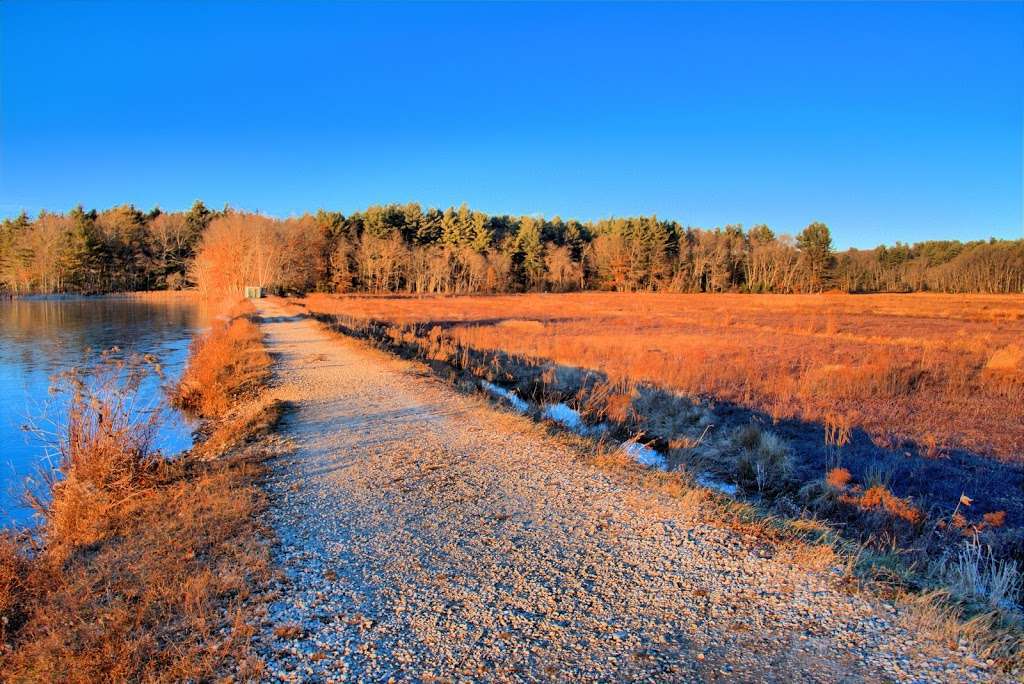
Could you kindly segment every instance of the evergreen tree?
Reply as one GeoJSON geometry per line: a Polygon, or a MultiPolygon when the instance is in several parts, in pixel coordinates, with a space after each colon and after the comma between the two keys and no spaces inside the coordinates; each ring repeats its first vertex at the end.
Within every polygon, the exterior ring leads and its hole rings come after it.
{"type": "Polygon", "coordinates": [[[542,237],[543,221],[530,217],[525,217],[521,219],[515,242],[516,254],[516,260],[519,270],[521,281],[527,289],[539,289],[543,286],[545,278],[545,250],[542,237]]]}
{"type": "Polygon", "coordinates": [[[196,240],[204,233],[209,223],[214,217],[214,212],[208,209],[201,200],[196,200],[190,209],[185,215],[185,219],[191,234],[195,235],[196,240]]]}
{"type": "Polygon", "coordinates": [[[444,215],[441,211],[435,208],[430,208],[421,219],[418,225],[413,241],[416,245],[424,245],[435,244],[441,240],[444,215]]]}
{"type": "Polygon", "coordinates": [[[821,291],[826,283],[826,276],[834,261],[830,231],[825,223],[815,222],[807,226],[797,237],[796,241],[804,262],[805,275],[807,279],[807,289],[812,292],[821,291]]]}
{"type": "Polygon", "coordinates": [[[475,231],[474,214],[464,202],[457,210],[450,208],[445,211],[442,221],[442,231],[441,240],[444,244],[452,246],[462,246],[472,244],[476,236],[475,231]]]}
{"type": "Polygon", "coordinates": [[[766,245],[775,240],[775,234],[766,224],[757,224],[750,229],[748,236],[749,242],[754,246],[766,245]]]}
{"type": "Polygon", "coordinates": [[[472,248],[478,252],[485,252],[492,244],[493,235],[487,215],[481,212],[473,211],[470,218],[471,224],[471,238],[469,243],[472,248]]]}
{"type": "Polygon", "coordinates": [[[108,257],[108,253],[97,233],[94,216],[81,211],[71,213],[72,220],[65,235],[65,241],[60,258],[62,270],[66,273],[65,280],[69,289],[82,293],[102,292],[104,285],[103,273],[105,261],[108,257]]]}

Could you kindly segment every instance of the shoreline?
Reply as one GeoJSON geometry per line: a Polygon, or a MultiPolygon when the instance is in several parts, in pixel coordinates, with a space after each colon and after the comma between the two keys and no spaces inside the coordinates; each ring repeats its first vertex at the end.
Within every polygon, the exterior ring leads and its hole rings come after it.
{"type": "Polygon", "coordinates": [[[189,290],[164,290],[86,294],[70,293],[36,294],[20,294],[0,293],[0,301],[91,301],[107,299],[194,299],[199,297],[198,290],[191,289],[189,290]]]}
{"type": "Polygon", "coordinates": [[[89,681],[214,680],[230,672],[249,680],[259,678],[259,662],[251,657],[247,614],[250,598],[259,593],[272,572],[266,532],[258,520],[266,500],[260,482],[266,460],[278,449],[270,435],[284,407],[266,392],[269,364],[258,329],[247,312],[235,310],[233,318],[195,336],[185,377],[202,363],[209,378],[199,392],[216,409],[199,412],[200,434],[192,448],[173,459],[157,459],[146,451],[145,432],[119,408],[132,398],[87,390],[71,414],[74,427],[65,441],[71,451],[63,458],[42,525],[30,535],[0,535],[0,679],[7,681],[89,681]]]}

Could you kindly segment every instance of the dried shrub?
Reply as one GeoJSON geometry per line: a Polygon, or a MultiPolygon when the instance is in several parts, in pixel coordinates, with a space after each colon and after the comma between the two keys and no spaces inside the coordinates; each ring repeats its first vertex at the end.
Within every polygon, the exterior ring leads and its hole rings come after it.
{"type": "Polygon", "coordinates": [[[632,393],[619,393],[609,397],[605,404],[604,414],[606,418],[612,421],[620,423],[624,423],[629,420],[632,402],[632,393]]]}
{"type": "Polygon", "coordinates": [[[1001,510],[983,514],[983,521],[985,525],[991,528],[998,528],[1004,526],[1006,519],[1006,512],[1001,510]]]}
{"type": "Polygon", "coordinates": [[[123,520],[116,511],[140,493],[153,486],[162,476],[166,463],[159,454],[152,451],[151,445],[159,417],[156,411],[141,415],[134,410],[137,391],[151,367],[140,359],[122,360],[107,351],[88,373],[74,370],[58,376],[54,385],[54,392],[68,395],[68,404],[57,444],[58,466],[56,471],[44,473],[45,491],[30,493],[30,501],[42,518],[49,553],[55,554],[64,549],[95,543],[118,531],[110,525],[123,520]]]}
{"type": "Polygon", "coordinates": [[[970,524],[966,516],[962,513],[957,511],[951,515],[949,524],[952,528],[962,530],[967,530],[970,524]]]}
{"type": "Polygon", "coordinates": [[[831,469],[826,475],[825,482],[831,487],[838,490],[843,490],[852,481],[852,476],[848,469],[840,467],[836,467],[831,469]]]}
{"type": "Polygon", "coordinates": [[[866,490],[855,503],[864,510],[883,510],[895,517],[914,525],[920,524],[924,519],[923,513],[909,502],[895,495],[884,486],[876,485],[866,490]]]}

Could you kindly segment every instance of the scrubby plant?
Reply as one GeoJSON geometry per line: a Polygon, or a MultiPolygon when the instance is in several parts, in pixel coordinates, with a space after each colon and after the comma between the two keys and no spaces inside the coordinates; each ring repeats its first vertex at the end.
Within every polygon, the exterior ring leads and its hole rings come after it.
{"type": "Polygon", "coordinates": [[[825,478],[825,483],[832,488],[841,491],[852,481],[852,475],[848,469],[840,467],[830,469],[825,478]]]}
{"type": "Polygon", "coordinates": [[[994,608],[1008,610],[1020,610],[1021,591],[1024,587],[1024,576],[1013,559],[999,559],[994,556],[991,547],[985,546],[975,537],[966,540],[955,553],[946,553],[933,565],[932,573],[940,579],[953,595],[963,600],[982,603],[994,608]]]}
{"type": "Polygon", "coordinates": [[[139,388],[152,366],[144,359],[122,359],[107,351],[89,372],[74,370],[59,375],[53,389],[68,399],[62,422],[58,426],[57,469],[43,472],[44,489],[28,492],[30,502],[44,521],[43,527],[51,553],[98,541],[113,533],[110,523],[118,518],[110,513],[159,477],[162,464],[161,455],[152,451],[152,442],[159,419],[158,411],[141,412],[134,406],[139,388]]]}
{"type": "Polygon", "coordinates": [[[777,435],[754,423],[750,423],[738,427],[723,437],[705,441],[689,450],[689,457],[698,468],[712,472],[716,476],[733,482],[752,492],[777,495],[791,487],[792,455],[789,445],[777,435]]]}
{"type": "Polygon", "coordinates": [[[875,485],[864,491],[859,498],[851,498],[851,502],[865,510],[883,510],[895,517],[914,525],[920,525],[924,519],[923,513],[909,501],[896,496],[887,488],[881,485],[875,485]]]}
{"type": "Polygon", "coordinates": [[[754,486],[759,493],[778,490],[785,486],[791,473],[792,466],[790,448],[781,438],[753,423],[736,429],[732,437],[733,444],[738,450],[735,463],[734,476],[737,482],[749,488],[754,486]]]}
{"type": "Polygon", "coordinates": [[[891,466],[883,462],[874,462],[867,465],[864,470],[863,481],[866,487],[880,486],[891,490],[893,482],[893,474],[891,466]]]}

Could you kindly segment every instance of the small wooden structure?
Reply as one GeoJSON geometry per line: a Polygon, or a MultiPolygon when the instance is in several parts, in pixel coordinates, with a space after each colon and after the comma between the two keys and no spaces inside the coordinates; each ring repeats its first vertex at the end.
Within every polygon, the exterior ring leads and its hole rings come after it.
{"type": "Polygon", "coordinates": [[[250,299],[258,299],[264,297],[263,288],[258,286],[245,286],[244,290],[244,294],[245,298],[250,299]]]}

